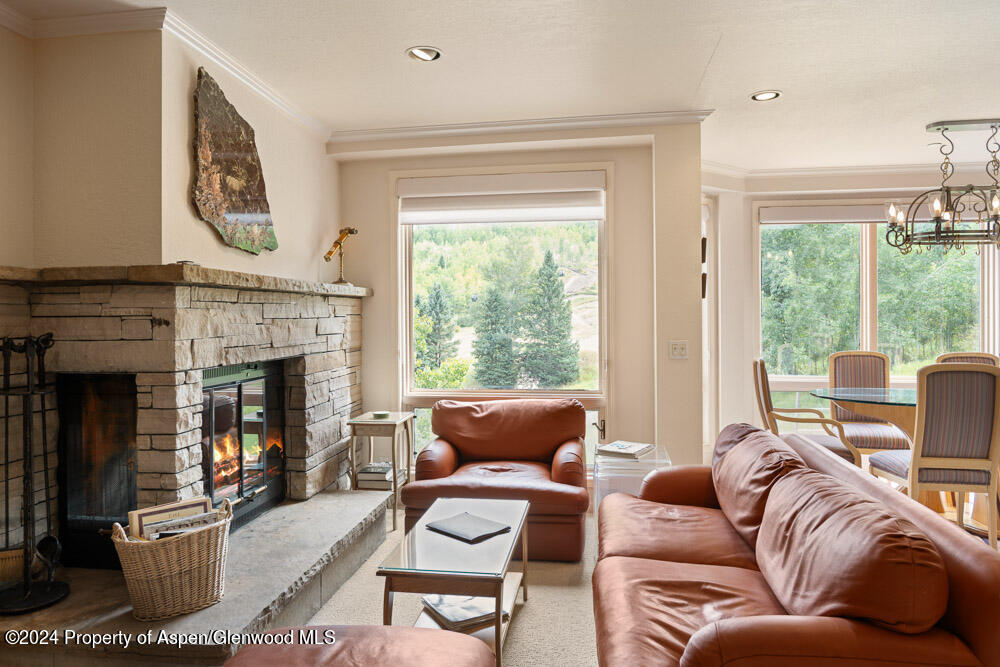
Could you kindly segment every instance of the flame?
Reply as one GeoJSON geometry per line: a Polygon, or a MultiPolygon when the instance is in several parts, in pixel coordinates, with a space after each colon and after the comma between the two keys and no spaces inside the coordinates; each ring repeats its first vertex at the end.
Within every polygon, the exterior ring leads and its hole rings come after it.
{"type": "Polygon", "coordinates": [[[215,489],[225,484],[231,483],[239,479],[240,472],[239,447],[239,441],[235,432],[231,431],[221,436],[217,436],[214,440],[214,468],[213,472],[215,489]]]}

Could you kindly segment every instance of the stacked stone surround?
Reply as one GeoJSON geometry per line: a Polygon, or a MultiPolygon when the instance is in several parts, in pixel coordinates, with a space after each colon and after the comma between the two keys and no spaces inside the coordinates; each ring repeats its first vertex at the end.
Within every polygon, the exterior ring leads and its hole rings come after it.
{"type": "Polygon", "coordinates": [[[202,369],[246,363],[284,359],[286,422],[285,444],[287,496],[302,500],[335,483],[346,487],[347,418],[361,411],[361,297],[371,294],[369,289],[289,280],[176,265],[157,267],[124,267],[46,270],[29,275],[4,275],[12,284],[0,285],[0,334],[8,329],[37,334],[53,332],[56,342],[46,360],[52,372],[135,373],[138,396],[137,435],[138,500],[140,507],[200,495],[205,491],[201,466],[202,369]]]}

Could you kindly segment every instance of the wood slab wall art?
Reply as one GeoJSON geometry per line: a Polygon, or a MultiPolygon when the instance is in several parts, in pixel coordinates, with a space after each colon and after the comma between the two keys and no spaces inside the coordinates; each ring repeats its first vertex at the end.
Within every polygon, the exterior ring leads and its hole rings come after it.
{"type": "Polygon", "coordinates": [[[263,249],[276,250],[278,244],[267,198],[261,163],[256,147],[254,130],[227,99],[218,84],[203,68],[199,68],[195,100],[195,153],[196,177],[193,188],[193,200],[201,218],[217,230],[226,244],[256,254],[263,249]]]}

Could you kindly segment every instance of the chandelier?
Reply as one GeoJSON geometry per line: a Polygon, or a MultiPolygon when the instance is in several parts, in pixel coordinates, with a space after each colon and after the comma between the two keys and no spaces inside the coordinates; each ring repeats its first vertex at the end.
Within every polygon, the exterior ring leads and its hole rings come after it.
{"type": "Polygon", "coordinates": [[[893,202],[886,203],[886,218],[888,222],[886,237],[887,243],[907,255],[915,246],[919,252],[924,247],[939,246],[944,251],[954,248],[963,250],[967,246],[1000,245],[1000,199],[998,183],[1000,176],[1000,142],[998,138],[1000,119],[987,120],[943,121],[928,125],[926,130],[940,132],[942,139],[939,150],[943,158],[940,169],[942,179],[940,187],[921,193],[904,209],[893,202]],[[986,142],[986,149],[990,157],[986,164],[986,173],[993,181],[991,185],[979,186],[974,185],[954,186],[947,184],[954,172],[954,166],[950,159],[954,144],[948,134],[950,130],[993,130],[986,142]]]}

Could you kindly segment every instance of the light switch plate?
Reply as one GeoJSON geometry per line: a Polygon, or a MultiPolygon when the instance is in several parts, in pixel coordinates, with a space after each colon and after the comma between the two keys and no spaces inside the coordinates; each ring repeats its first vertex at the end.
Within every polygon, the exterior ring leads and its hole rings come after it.
{"type": "Polygon", "coordinates": [[[669,342],[669,357],[672,359],[688,359],[688,341],[684,340],[673,340],[669,342]]]}

